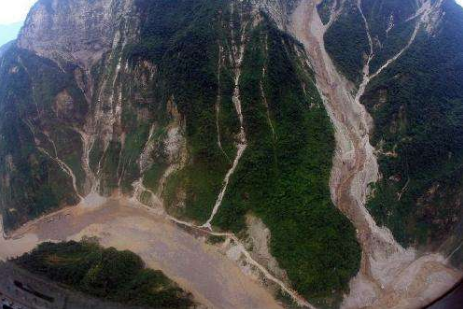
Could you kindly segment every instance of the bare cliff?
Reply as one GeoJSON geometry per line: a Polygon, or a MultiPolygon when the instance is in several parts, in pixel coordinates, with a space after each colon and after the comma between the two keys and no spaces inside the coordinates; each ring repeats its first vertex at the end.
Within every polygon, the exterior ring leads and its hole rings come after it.
{"type": "Polygon", "coordinates": [[[103,197],[129,200],[146,206],[187,229],[224,239],[222,248],[248,275],[256,274],[274,290],[301,306],[329,308],[411,308],[425,305],[456,282],[461,275],[461,176],[461,105],[461,55],[456,42],[463,42],[456,29],[463,11],[452,0],[430,1],[278,0],[214,1],[150,0],[41,0],[33,7],[17,41],[0,58],[0,209],[7,235],[29,221],[67,206],[91,205],[103,197]],[[442,62],[436,60],[444,48],[449,56],[442,62]]]}

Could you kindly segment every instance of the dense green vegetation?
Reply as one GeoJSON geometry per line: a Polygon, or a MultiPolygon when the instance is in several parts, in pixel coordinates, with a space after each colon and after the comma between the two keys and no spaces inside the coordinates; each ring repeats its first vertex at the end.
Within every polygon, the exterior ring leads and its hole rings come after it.
{"type": "Polygon", "coordinates": [[[463,10],[452,1],[443,3],[445,14],[432,34],[421,31],[416,41],[406,53],[392,66],[371,83],[363,100],[374,117],[376,125],[373,141],[377,149],[394,154],[380,156],[380,165],[383,178],[375,187],[375,193],[369,204],[369,208],[379,223],[390,227],[399,241],[405,245],[417,243],[437,248],[454,233],[463,216],[461,201],[463,190],[463,51],[461,47],[463,43],[463,34],[461,30],[463,23],[463,10]]]}
{"type": "MultiPolygon", "coordinates": [[[[80,138],[72,139],[65,127],[80,124],[86,111],[83,97],[72,78],[71,74],[64,73],[52,62],[13,47],[3,55],[0,73],[0,179],[0,192],[5,228],[9,231],[30,219],[35,218],[46,212],[62,206],[75,204],[78,200],[73,190],[70,177],[52,160],[35,146],[35,139],[39,140],[42,147],[53,156],[55,155],[53,146],[42,132],[47,132],[54,141],[62,160],[72,166],[76,165],[76,157],[81,151],[80,138]],[[65,89],[72,97],[73,101],[71,113],[64,113],[59,116],[54,112],[56,95],[65,89]]],[[[76,169],[79,186],[83,183],[83,171],[76,169]]]]}
{"type": "Polygon", "coordinates": [[[398,0],[378,1],[362,1],[362,9],[367,20],[372,38],[374,38],[374,50],[375,56],[370,64],[370,71],[375,72],[389,59],[399,52],[407,43],[413,32],[417,18],[411,21],[407,20],[416,13],[417,7],[417,2],[413,0],[398,0]]]}
{"type": "Polygon", "coordinates": [[[341,5],[341,1],[333,0],[323,0],[317,5],[317,9],[323,24],[327,24],[329,21],[331,16],[331,12],[333,8],[333,7],[338,10],[341,5]]]}
{"type": "MultiPolygon", "coordinates": [[[[142,18],[140,43],[117,49],[104,56],[100,63],[92,68],[91,76],[97,89],[88,111],[92,116],[96,103],[102,102],[104,112],[109,112],[114,101],[108,99],[122,97],[121,123],[114,124],[114,138],[104,150],[100,131],[90,154],[91,169],[100,171],[101,189],[106,195],[120,186],[124,193],[130,193],[132,182],[140,177],[138,159],[154,123],[153,139],[156,149],[152,157],[154,164],[145,174],[144,185],[156,192],[160,179],[169,163],[165,157],[165,140],[172,125],[180,125],[186,138],[188,159],[183,168],[169,176],[162,196],[170,213],[203,223],[208,219],[227,172],[235,155],[239,122],[233,102],[235,64],[232,55],[242,44],[246,44],[240,84],[241,97],[248,147],[232,179],[221,210],[212,224],[245,237],[245,216],[250,213],[259,216],[271,230],[271,251],[298,291],[320,305],[333,305],[347,289],[348,282],[359,269],[360,251],[352,225],[332,204],[328,185],[335,144],[333,130],[314,83],[314,76],[307,64],[302,47],[293,39],[279,30],[265,15],[255,16],[248,2],[208,1],[161,0],[157,1],[136,0],[142,18]],[[129,70],[115,75],[119,56],[129,61],[129,70]],[[145,62],[155,68],[155,79],[147,81],[143,76],[145,62]],[[219,126],[223,151],[217,145],[217,122],[219,126]],[[105,87],[108,81],[113,82],[113,87],[105,87]]],[[[118,292],[112,295],[105,287],[95,287],[96,295],[116,300],[128,287],[117,286],[118,292]]],[[[87,293],[95,282],[82,279],[71,285],[87,293]]],[[[60,140],[58,148],[64,150],[64,138],[70,128],[64,127],[54,137],[60,140]]],[[[63,84],[78,102],[83,94],[72,92],[74,80],[63,84]]],[[[82,146],[77,142],[79,149],[65,162],[74,167],[82,146]]],[[[43,89],[43,95],[53,100],[58,92],[43,89]]],[[[88,250],[88,244],[72,244],[73,250],[88,250]]],[[[93,262],[82,258],[77,265],[93,262]]],[[[75,125],[81,128],[83,124],[80,117],[75,125]]],[[[59,277],[60,272],[45,268],[59,277]]],[[[91,272],[81,278],[95,275],[91,272]]],[[[52,166],[42,168],[48,172],[52,166]]],[[[104,256],[101,247],[98,254],[104,256]]]]}
{"type": "Polygon", "coordinates": [[[361,73],[365,60],[365,56],[369,54],[370,50],[369,44],[364,22],[355,1],[345,1],[342,12],[335,22],[330,27],[325,34],[325,46],[327,51],[340,71],[350,80],[357,84],[361,82],[361,73]]]}
{"type": "Polygon", "coordinates": [[[416,13],[417,7],[417,2],[413,0],[390,0],[386,1],[376,0],[371,0],[367,1],[365,0],[361,2],[363,11],[369,25],[370,30],[373,36],[378,38],[383,43],[391,34],[387,30],[391,30],[398,25],[405,22],[408,18],[416,13]]]}
{"type": "MultiPolygon", "coordinates": [[[[144,15],[141,44],[131,47],[127,57],[133,61],[148,59],[158,66],[161,79],[155,87],[167,100],[173,97],[181,115],[185,119],[189,161],[183,169],[170,177],[163,192],[169,211],[203,223],[208,219],[222,184],[223,179],[235,155],[234,137],[240,128],[231,98],[233,94],[233,77],[232,44],[246,44],[240,84],[241,96],[248,147],[231,182],[221,210],[212,224],[239,233],[245,230],[245,215],[252,212],[262,218],[272,233],[271,251],[288,274],[296,289],[311,300],[329,303],[334,301],[335,297],[347,289],[347,283],[359,269],[360,251],[352,225],[331,203],[328,184],[334,147],[334,134],[313,81],[313,76],[301,55],[302,47],[290,37],[280,31],[265,17],[259,26],[254,26],[247,2],[231,7],[227,1],[163,1],[149,2],[140,0],[138,4],[144,15]],[[216,106],[218,93],[221,93],[219,123],[225,156],[217,145],[216,106]],[[275,135],[273,135],[260,89],[261,81],[263,86],[275,135]],[[174,207],[179,201],[179,190],[187,194],[184,208],[174,207]],[[245,42],[241,41],[242,30],[245,32],[245,42]],[[223,59],[219,66],[219,56],[223,59]]],[[[156,184],[163,167],[157,166],[146,174],[145,185],[156,190],[156,184]]]]}
{"type": "MultiPolygon", "coordinates": [[[[413,0],[394,0],[386,1],[374,0],[361,2],[363,12],[367,21],[373,43],[374,56],[370,63],[370,72],[376,72],[386,61],[394,56],[406,45],[414,30],[415,22],[419,19],[408,20],[417,11],[417,3],[413,0]]],[[[347,0],[342,5],[342,12],[325,34],[326,49],[341,72],[350,80],[357,84],[360,82],[362,68],[370,49],[364,21],[358,8],[356,0],[347,0]]],[[[330,16],[330,11],[334,0],[324,0],[318,6],[318,10],[323,22],[328,23],[330,16]]],[[[340,2],[336,2],[337,7],[341,6],[340,2]]]]}
{"type": "MultiPolygon", "coordinates": [[[[390,227],[397,239],[404,245],[417,244],[426,245],[434,249],[446,242],[443,249],[451,251],[460,238],[449,240],[449,236],[455,235],[457,226],[461,225],[463,188],[462,176],[463,172],[462,107],[462,68],[463,54],[461,48],[463,37],[460,30],[462,17],[461,8],[450,0],[443,5],[445,13],[438,26],[428,34],[423,28],[411,48],[381,75],[370,83],[363,100],[375,121],[375,129],[373,139],[374,146],[384,154],[379,157],[380,169],[383,176],[378,184],[374,185],[372,198],[369,202],[369,208],[379,223],[390,227]]],[[[369,71],[374,72],[407,44],[414,30],[417,19],[408,20],[418,10],[416,1],[362,1],[362,9],[367,19],[374,42],[374,57],[369,71]]],[[[366,30],[359,28],[361,23],[358,14],[352,8],[341,15],[326,34],[326,48],[340,69],[350,79],[357,82],[360,58],[364,53],[364,39],[358,40],[366,30]],[[348,44],[356,41],[357,50],[348,44]],[[351,27],[357,27],[350,34],[351,27]]],[[[318,7],[322,15],[324,7],[318,7]]]]}
{"type": "Polygon", "coordinates": [[[44,276],[52,280],[89,295],[108,300],[134,306],[147,306],[151,308],[188,308],[193,306],[192,296],[185,292],[169,279],[160,271],[144,268],[144,264],[140,257],[129,251],[118,251],[114,248],[104,249],[91,240],[84,240],[80,242],[43,243],[31,252],[12,261],[18,265],[33,273],[44,276]]]}
{"type": "Polygon", "coordinates": [[[271,230],[271,251],[288,274],[296,289],[305,297],[322,305],[328,304],[334,300],[336,294],[346,290],[348,281],[359,269],[360,251],[352,225],[332,204],[328,185],[334,148],[333,130],[316,89],[310,72],[299,52],[302,47],[266,20],[251,32],[244,60],[241,84],[243,110],[249,144],[230,186],[220,211],[213,224],[239,233],[245,226],[245,215],[250,212],[260,217],[271,230]],[[275,131],[274,135],[267,119],[267,112],[259,86],[262,81],[271,121],[275,131]],[[264,67],[267,74],[263,77],[262,72],[264,67]]]}
{"type": "MultiPolygon", "coordinates": [[[[237,123],[231,100],[232,82],[229,71],[224,70],[221,74],[222,85],[218,85],[218,68],[219,44],[227,38],[222,26],[225,22],[220,12],[227,10],[226,1],[149,1],[140,0],[136,3],[143,15],[142,37],[141,44],[131,47],[128,57],[134,61],[138,59],[148,59],[159,67],[160,82],[155,86],[157,92],[161,94],[165,102],[172,98],[186,124],[186,135],[189,160],[184,169],[171,176],[168,181],[165,199],[171,212],[204,222],[208,217],[220,189],[223,178],[230,163],[217,146],[216,112],[215,107],[219,90],[223,93],[221,124],[237,123]],[[183,209],[176,208],[179,187],[185,190],[187,207],[183,209]]],[[[234,152],[233,139],[233,125],[221,128],[224,147],[232,156],[234,152]]],[[[157,163],[149,173],[146,184],[156,192],[157,186],[155,180],[166,165],[157,163]]]]}

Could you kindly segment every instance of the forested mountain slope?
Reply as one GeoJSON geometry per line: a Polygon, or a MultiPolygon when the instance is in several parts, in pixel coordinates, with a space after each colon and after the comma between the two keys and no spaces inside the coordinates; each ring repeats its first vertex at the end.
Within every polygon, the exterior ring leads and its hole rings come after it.
{"type": "Polygon", "coordinates": [[[2,211],[6,230],[11,231],[28,221],[67,205],[76,205],[90,195],[133,197],[149,206],[164,207],[169,214],[197,224],[233,232],[246,239],[250,217],[258,217],[270,231],[270,251],[275,260],[273,268],[285,282],[290,282],[298,292],[314,301],[336,303],[347,289],[349,280],[359,269],[360,251],[352,225],[331,202],[328,186],[335,143],[333,130],[315,85],[314,75],[301,44],[279,29],[271,17],[250,2],[220,1],[81,1],[39,1],[30,13],[17,43],[2,58],[0,96],[0,129],[2,136],[0,151],[2,211]]]}
{"type": "MultiPolygon", "coordinates": [[[[461,217],[459,153],[461,121],[458,117],[461,85],[461,37],[462,9],[453,1],[322,1],[316,6],[324,26],[319,26],[312,22],[313,32],[317,34],[317,26],[322,28],[323,45],[336,70],[344,76],[338,77],[332,73],[328,77],[318,74],[327,85],[320,84],[322,91],[328,94],[328,102],[334,109],[334,123],[339,122],[340,159],[336,159],[332,187],[337,203],[360,231],[363,251],[361,275],[352,282],[353,291],[379,280],[382,290],[391,289],[395,295],[403,293],[399,282],[413,282],[411,278],[437,262],[461,267],[461,217]],[[351,110],[361,106],[355,117],[360,117],[360,127],[356,127],[358,121],[346,114],[345,102],[350,102],[349,97],[354,98],[351,110]],[[349,175],[353,171],[357,181],[342,176],[336,180],[338,173],[349,175]],[[342,172],[344,167],[336,167],[336,160],[343,164],[353,165],[342,172]],[[366,211],[366,221],[354,214],[366,211]],[[343,144],[346,140],[353,143],[354,150],[343,144]],[[350,186],[350,193],[343,191],[350,186]],[[337,109],[345,110],[339,115],[337,109]],[[343,92],[351,92],[348,97],[343,92]]],[[[375,306],[392,306],[390,292],[380,292],[384,295],[375,301],[366,299],[362,300],[375,306]]],[[[349,297],[344,304],[349,307],[361,306],[356,298],[349,297]]],[[[324,55],[325,67],[332,68],[324,55]]],[[[412,303],[408,306],[419,307],[419,303],[412,303]]],[[[315,62],[321,57],[315,54],[315,62]]],[[[371,294],[379,294],[372,289],[371,294]]]]}
{"type": "Polygon", "coordinates": [[[463,118],[461,111],[463,82],[463,10],[452,0],[288,0],[195,0],[40,0],[33,8],[17,41],[0,56],[0,210],[7,235],[30,221],[68,206],[89,205],[97,198],[128,199],[162,213],[165,218],[199,234],[245,245],[256,267],[280,288],[274,293],[287,307],[292,299],[302,306],[339,307],[393,307],[403,301],[410,306],[422,305],[446,289],[460,276],[463,230],[461,170],[463,118]],[[413,287],[404,295],[403,284],[413,287]]]}
{"type": "MultiPolygon", "coordinates": [[[[368,207],[379,223],[390,227],[397,239],[404,245],[418,245],[437,251],[447,239],[457,237],[452,244],[458,245],[463,207],[461,203],[461,181],[463,174],[461,167],[463,120],[461,111],[463,95],[462,90],[463,32],[463,10],[453,1],[362,1],[359,7],[357,1],[345,1],[338,17],[326,34],[327,49],[337,64],[350,80],[356,83],[361,79],[363,64],[369,56],[371,80],[361,101],[373,118],[372,143],[376,150],[380,165],[381,180],[373,186],[368,207]],[[333,43],[348,41],[344,34],[347,30],[358,34],[358,52],[340,48],[345,45],[333,43]],[[351,19],[358,19],[357,31],[347,22],[351,19]],[[369,38],[372,44],[370,52],[369,38]]],[[[445,250],[453,246],[448,242],[445,250]]]]}

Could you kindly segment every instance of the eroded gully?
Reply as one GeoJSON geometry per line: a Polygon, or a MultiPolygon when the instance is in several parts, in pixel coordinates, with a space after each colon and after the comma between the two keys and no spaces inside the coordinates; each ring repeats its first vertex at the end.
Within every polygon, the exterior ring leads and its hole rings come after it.
{"type": "MultiPolygon", "coordinates": [[[[232,99],[239,121],[240,126],[238,136],[238,140],[236,144],[237,152],[231,167],[226,174],[222,188],[216,201],[209,219],[204,223],[203,227],[212,229],[211,224],[219,210],[228,187],[229,182],[237,167],[247,147],[247,140],[244,128],[244,117],[242,111],[241,101],[240,84],[242,69],[242,62],[243,62],[246,45],[246,24],[244,24],[241,29],[240,43],[239,47],[233,39],[232,44],[232,55],[234,66],[234,91],[232,99]]],[[[231,29],[233,29],[233,25],[231,25],[231,29]]],[[[232,33],[232,39],[234,36],[232,33]]]]}
{"type": "MultiPolygon", "coordinates": [[[[302,0],[294,12],[291,21],[291,31],[304,45],[316,74],[317,86],[324,100],[325,105],[336,131],[337,146],[330,183],[332,198],[336,205],[350,220],[355,226],[359,242],[362,248],[361,268],[359,274],[350,283],[351,290],[343,302],[343,307],[349,308],[368,307],[407,307],[425,304],[427,297],[433,297],[452,285],[459,275],[445,265],[443,257],[433,254],[418,257],[416,251],[411,248],[406,250],[398,244],[389,230],[378,226],[365,207],[368,195],[368,186],[378,180],[379,174],[377,160],[369,139],[369,132],[373,121],[360,101],[370,80],[375,77],[401,56],[411,45],[419,30],[427,20],[434,7],[427,1],[420,7],[417,13],[418,20],[414,33],[404,48],[375,73],[371,74],[369,64],[373,57],[372,39],[368,29],[368,23],[363,15],[370,43],[370,53],[363,69],[363,80],[356,94],[351,85],[336,69],[325,49],[324,34],[333,21],[332,19],[325,27],[321,21],[316,6],[320,1],[302,0]],[[416,281],[423,277],[427,279],[426,283],[416,281]]],[[[336,18],[338,12],[333,12],[332,18],[336,18]]],[[[361,0],[357,4],[361,12],[361,0]]]]}
{"type": "MultiPolygon", "coordinates": [[[[223,237],[226,239],[224,246],[228,246],[233,243],[239,253],[237,259],[243,259],[267,280],[275,284],[297,304],[301,307],[310,308],[316,308],[285,283],[270,273],[270,271],[256,261],[237,236],[232,233],[213,232],[212,222],[219,210],[228,187],[229,182],[235,171],[247,147],[247,140],[244,125],[244,117],[242,113],[240,86],[242,64],[244,57],[246,39],[245,32],[246,24],[241,28],[240,43],[239,45],[232,39],[232,60],[234,64],[234,91],[232,99],[239,121],[240,126],[236,144],[237,152],[231,167],[225,176],[222,187],[208,220],[202,225],[197,225],[193,223],[178,219],[169,215],[164,211],[161,200],[157,194],[143,186],[143,176],[134,184],[135,194],[130,200],[141,208],[151,213],[164,216],[168,220],[176,224],[181,227],[195,230],[199,233],[205,233],[210,236],[223,237]],[[148,201],[143,201],[142,194],[147,192],[150,197],[148,201]]],[[[221,150],[228,159],[228,157],[223,150],[221,142],[219,117],[221,100],[221,93],[219,88],[216,105],[216,115],[217,137],[218,145],[221,150]]],[[[142,155],[140,158],[140,170],[142,174],[147,169],[143,165],[149,164],[146,159],[152,151],[151,142],[151,132],[142,155]]],[[[223,48],[220,47],[218,67],[219,79],[220,85],[220,75],[222,66],[223,48]]]]}

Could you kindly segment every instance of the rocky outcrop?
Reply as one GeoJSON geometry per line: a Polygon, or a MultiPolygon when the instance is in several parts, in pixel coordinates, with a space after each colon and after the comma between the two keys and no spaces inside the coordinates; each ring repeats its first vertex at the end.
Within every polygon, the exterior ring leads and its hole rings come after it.
{"type": "MultiPolygon", "coordinates": [[[[90,154],[97,149],[103,149],[92,157],[104,166],[106,151],[113,140],[120,143],[128,132],[121,127],[128,124],[122,122],[122,73],[128,76],[133,73],[122,60],[125,47],[136,42],[139,36],[139,15],[134,1],[44,1],[34,4],[16,43],[11,47],[2,64],[2,80],[7,81],[1,91],[0,108],[6,113],[13,113],[7,128],[7,120],[1,130],[7,141],[16,140],[16,144],[27,149],[27,153],[18,154],[8,143],[2,149],[5,157],[13,157],[14,165],[21,165],[25,168],[11,171],[6,164],[1,173],[6,178],[1,187],[3,194],[2,203],[4,208],[14,209],[13,213],[5,215],[7,228],[14,227],[28,219],[50,209],[76,203],[88,194],[97,190],[101,175],[96,176],[98,169],[91,165],[90,154]],[[42,186],[44,182],[51,189],[47,192],[42,186]],[[23,185],[36,179],[36,184],[23,185]],[[41,176],[31,176],[31,173],[41,173],[41,176]],[[43,166],[35,172],[34,166],[43,166]],[[21,93],[28,88],[27,95],[21,93]],[[19,185],[22,189],[12,189],[19,185]],[[22,132],[19,136],[14,130],[22,132]]],[[[105,177],[109,187],[115,188],[123,171],[115,166],[111,175],[105,177]]],[[[112,190],[105,189],[106,196],[112,194],[112,190]]],[[[138,177],[137,171],[130,179],[138,177]]],[[[136,165],[135,158],[131,165],[136,165]]]]}
{"type": "Polygon", "coordinates": [[[340,73],[327,51],[327,32],[338,20],[340,14],[351,14],[351,11],[340,12],[332,4],[329,20],[323,25],[315,3],[302,1],[293,15],[292,28],[294,35],[303,42],[310,57],[316,74],[317,85],[324,96],[327,109],[336,128],[338,148],[331,180],[332,197],[336,204],[356,226],[358,238],[363,250],[362,265],[359,275],[351,282],[351,293],[343,302],[344,308],[386,308],[417,307],[424,306],[453,285],[461,277],[461,273],[449,265],[444,255],[427,253],[422,256],[412,247],[404,248],[396,240],[388,228],[377,224],[367,208],[370,189],[378,180],[379,172],[375,149],[371,146],[372,120],[362,103],[365,91],[375,78],[380,76],[411,48],[424,25],[429,26],[429,16],[439,16],[440,3],[423,2],[413,17],[417,19],[409,37],[390,59],[385,59],[381,67],[376,71],[369,65],[377,55],[369,23],[363,14],[363,1],[353,3],[365,24],[365,36],[371,51],[366,55],[352,55],[347,53],[347,57],[362,57],[363,61],[358,89],[340,73]]]}
{"type": "MultiPolygon", "coordinates": [[[[348,283],[360,268],[360,272],[350,285],[352,292],[343,304],[347,307],[393,304],[403,296],[393,285],[413,286],[412,299],[430,286],[416,281],[438,273],[443,287],[458,276],[438,254],[421,258],[417,251],[396,241],[396,229],[389,230],[371,214],[368,205],[371,196],[382,196],[375,184],[385,180],[377,155],[399,160],[404,156],[401,146],[414,141],[404,138],[391,147],[390,134],[401,134],[410,116],[404,103],[392,119],[389,134],[374,126],[376,109],[386,108],[395,97],[387,83],[413,81],[413,72],[403,75],[400,71],[390,76],[390,70],[429,35],[438,38],[447,20],[441,9],[446,1],[405,1],[403,17],[395,7],[375,6],[375,1],[250,0],[246,1],[114,0],[41,0],[34,6],[18,39],[3,55],[0,64],[0,204],[7,233],[41,214],[84,201],[90,204],[98,196],[127,197],[156,209],[190,228],[205,229],[213,235],[218,228],[235,232],[225,236],[239,244],[238,235],[250,235],[249,250],[239,256],[258,260],[256,267],[280,287],[292,285],[311,303],[338,306],[341,293],[347,293],[348,283]],[[331,43],[339,34],[351,49],[331,43]],[[345,26],[354,21],[355,35],[345,26]],[[417,275],[409,280],[399,274],[417,275]],[[257,217],[247,221],[251,212],[257,217]],[[356,67],[343,70],[352,63],[356,67]]],[[[436,196],[445,197],[445,187],[433,182],[419,201],[424,219],[440,213],[432,205],[436,196]]],[[[414,182],[396,171],[385,179],[400,186],[396,199],[404,201],[414,182]]],[[[460,254],[457,236],[444,246],[450,258],[456,259],[460,254]]],[[[452,212],[451,219],[433,218],[432,223],[459,222],[459,213],[452,212]]],[[[456,107],[449,115],[449,119],[459,119],[460,111],[456,107]]],[[[451,205],[459,204],[461,190],[457,189],[451,205]]],[[[292,298],[308,305],[299,295],[288,289],[292,298]]],[[[459,91],[451,91],[455,104],[459,98],[459,91]]],[[[444,156],[453,159],[458,150],[444,156]]]]}
{"type": "MultiPolygon", "coordinates": [[[[353,228],[329,200],[328,179],[334,145],[328,118],[312,78],[313,72],[300,44],[276,27],[284,28],[292,2],[266,1],[228,1],[128,0],[60,1],[42,0],[37,3],[30,13],[16,45],[5,57],[0,75],[0,106],[0,174],[1,206],[7,234],[29,220],[69,205],[92,205],[99,195],[116,198],[129,197],[174,216],[215,231],[219,228],[246,235],[246,213],[256,212],[267,228],[268,247],[256,247],[264,256],[261,265],[254,261],[255,268],[301,304],[309,304],[291,288],[308,298],[312,295],[335,302],[332,292],[341,293],[358,267],[359,251],[353,228]],[[280,224],[280,212],[286,212],[286,223],[280,224]],[[326,281],[324,285],[309,285],[311,280],[326,281]],[[312,261],[324,259],[324,264],[313,265],[312,261]],[[325,266],[332,270],[327,282],[325,266]],[[310,220],[318,221],[313,225],[304,224],[310,220]],[[310,239],[304,242],[301,235],[310,239]]],[[[243,257],[253,260],[247,252],[243,257]]]]}
{"type": "Polygon", "coordinates": [[[122,15],[130,14],[130,10],[134,10],[132,1],[99,0],[95,1],[79,0],[75,1],[69,0],[54,0],[50,1],[39,1],[32,9],[19,36],[17,43],[18,47],[32,51],[40,56],[59,61],[64,61],[75,64],[85,68],[90,68],[107,52],[113,47],[114,39],[121,27],[120,22],[122,15]]]}

